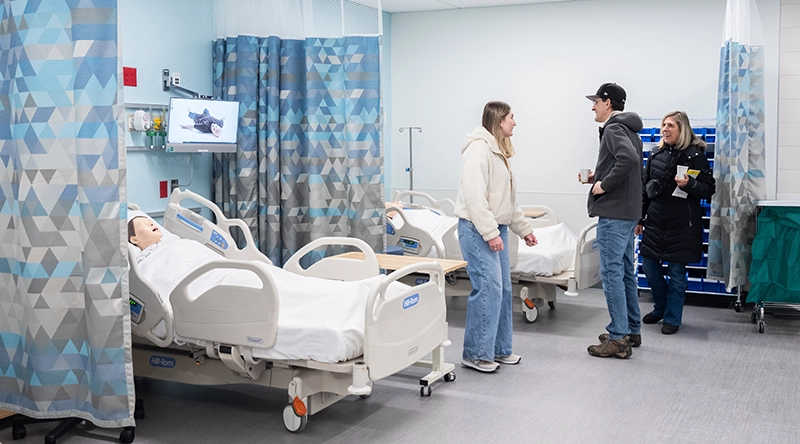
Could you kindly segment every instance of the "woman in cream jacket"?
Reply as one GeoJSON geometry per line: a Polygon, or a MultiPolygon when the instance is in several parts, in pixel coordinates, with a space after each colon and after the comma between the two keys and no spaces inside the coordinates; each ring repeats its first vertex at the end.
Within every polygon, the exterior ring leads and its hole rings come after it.
{"type": "Polygon", "coordinates": [[[468,263],[467,268],[473,289],[468,298],[462,365],[483,372],[495,372],[499,363],[516,365],[522,358],[512,352],[512,302],[509,253],[507,248],[509,228],[523,239],[529,247],[538,244],[533,232],[516,202],[514,178],[507,160],[515,154],[510,138],[516,125],[510,106],[503,102],[493,101],[486,104],[483,111],[482,125],[466,136],[462,151],[462,164],[459,191],[456,203],[455,214],[458,218],[458,238],[463,257],[468,263]]]}

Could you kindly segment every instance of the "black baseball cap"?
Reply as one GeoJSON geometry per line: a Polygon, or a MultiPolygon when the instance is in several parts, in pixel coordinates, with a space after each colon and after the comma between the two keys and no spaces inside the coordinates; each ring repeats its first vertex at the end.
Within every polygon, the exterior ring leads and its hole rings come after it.
{"type": "Polygon", "coordinates": [[[600,86],[595,95],[587,95],[586,98],[593,101],[600,98],[604,100],[609,99],[620,103],[625,105],[626,97],[626,93],[624,89],[620,86],[615,83],[605,83],[600,86]]]}

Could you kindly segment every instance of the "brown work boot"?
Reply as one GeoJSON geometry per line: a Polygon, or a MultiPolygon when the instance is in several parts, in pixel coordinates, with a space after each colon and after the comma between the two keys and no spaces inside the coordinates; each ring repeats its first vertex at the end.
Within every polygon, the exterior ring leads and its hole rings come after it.
{"type": "MultiPolygon", "coordinates": [[[[629,335],[625,337],[627,338],[632,348],[633,347],[639,347],[642,342],[640,333],[636,335],[629,335]]],[[[604,333],[604,334],[599,335],[598,339],[602,342],[607,340],[608,338],[608,333],[604,333]]]]}
{"type": "Polygon", "coordinates": [[[613,357],[621,359],[628,359],[632,354],[631,344],[628,341],[626,336],[618,340],[614,340],[608,339],[602,342],[598,345],[593,345],[588,347],[588,351],[590,355],[598,357],[613,357]]]}

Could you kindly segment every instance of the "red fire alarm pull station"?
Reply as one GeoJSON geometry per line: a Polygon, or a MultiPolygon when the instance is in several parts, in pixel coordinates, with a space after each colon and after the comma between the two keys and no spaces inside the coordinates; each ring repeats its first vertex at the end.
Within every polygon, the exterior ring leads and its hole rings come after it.
{"type": "Polygon", "coordinates": [[[137,86],[137,69],[132,67],[123,67],[123,76],[124,86],[128,86],[135,87],[137,86]]]}

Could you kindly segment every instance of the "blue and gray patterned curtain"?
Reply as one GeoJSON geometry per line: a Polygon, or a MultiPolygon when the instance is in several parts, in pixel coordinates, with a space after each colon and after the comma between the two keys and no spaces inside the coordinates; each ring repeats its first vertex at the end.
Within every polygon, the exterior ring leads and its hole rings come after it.
{"type": "Polygon", "coordinates": [[[350,36],[334,38],[283,39],[276,37],[241,36],[220,38],[214,44],[214,94],[218,99],[240,101],[239,136],[237,154],[216,154],[214,164],[214,201],[228,216],[244,219],[261,250],[276,264],[282,264],[296,251],[314,239],[326,236],[361,237],[377,251],[383,251],[383,159],[381,149],[380,36],[350,36]]]}
{"type": "Polygon", "coordinates": [[[124,257],[125,223],[121,218],[121,204],[126,200],[121,88],[118,78],[121,67],[118,54],[118,12],[116,0],[70,1],[4,0],[0,33],[0,277],[0,408],[39,418],[79,417],[104,427],[132,426],[135,399],[131,356],[126,262],[124,257]]]}
{"type": "Polygon", "coordinates": [[[720,53],[720,75],[718,92],[717,119],[714,171],[717,188],[711,202],[708,275],[725,282],[728,290],[747,284],[751,257],[751,247],[755,232],[755,202],[766,198],[765,168],[764,67],[765,62],[760,23],[755,1],[747,0],[728,0],[725,24],[725,40],[720,53]]]}

